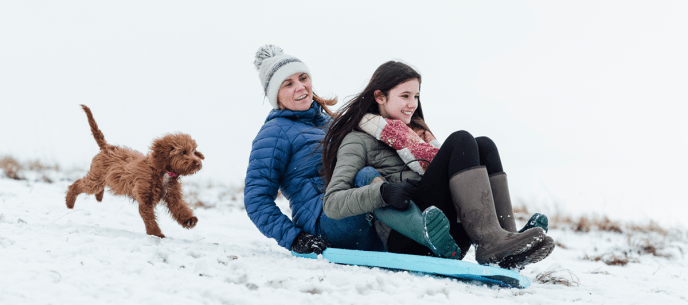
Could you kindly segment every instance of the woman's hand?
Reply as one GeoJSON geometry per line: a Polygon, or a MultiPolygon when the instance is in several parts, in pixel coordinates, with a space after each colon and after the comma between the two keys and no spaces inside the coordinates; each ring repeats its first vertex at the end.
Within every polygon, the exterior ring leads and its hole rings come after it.
{"type": "Polygon", "coordinates": [[[292,244],[291,250],[298,253],[302,254],[311,253],[315,252],[316,254],[320,254],[328,247],[328,243],[321,239],[313,235],[304,232],[300,232],[294,240],[292,244]]]}
{"type": "Polygon", "coordinates": [[[389,182],[382,184],[380,191],[384,202],[391,206],[400,210],[406,210],[411,200],[411,196],[414,192],[419,182],[418,180],[406,180],[402,182],[389,182]]]}

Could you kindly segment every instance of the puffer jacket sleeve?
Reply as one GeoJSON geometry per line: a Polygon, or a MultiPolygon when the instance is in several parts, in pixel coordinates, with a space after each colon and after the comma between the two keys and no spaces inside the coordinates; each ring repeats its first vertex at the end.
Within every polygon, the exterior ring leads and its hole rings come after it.
{"type": "Polygon", "coordinates": [[[354,188],[354,181],[357,173],[366,166],[367,149],[366,144],[360,134],[354,133],[349,133],[343,140],[339,148],[337,155],[337,162],[334,169],[332,178],[326,189],[326,193],[323,200],[323,209],[327,216],[334,219],[340,219],[373,211],[386,205],[382,199],[380,192],[381,183],[376,183],[358,188],[354,188]]]}
{"type": "Polygon", "coordinates": [[[291,154],[291,145],[282,128],[273,122],[267,122],[254,139],[245,181],[244,196],[244,202],[247,214],[262,234],[277,241],[279,245],[289,250],[295,237],[303,230],[295,225],[287,216],[282,213],[275,203],[281,177],[284,173],[291,154]]]}

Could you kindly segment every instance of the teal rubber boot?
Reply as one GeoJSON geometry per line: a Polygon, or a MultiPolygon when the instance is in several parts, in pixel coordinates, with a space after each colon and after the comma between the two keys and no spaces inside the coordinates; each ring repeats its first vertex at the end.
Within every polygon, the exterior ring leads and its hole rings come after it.
{"type": "Polygon", "coordinates": [[[517,232],[522,233],[527,230],[531,228],[538,227],[542,228],[545,232],[548,232],[548,219],[546,215],[539,213],[537,213],[533,214],[533,215],[522,229],[517,232]]]}
{"type": "Polygon", "coordinates": [[[442,258],[457,259],[462,259],[465,255],[461,251],[449,232],[449,221],[443,212],[434,206],[428,208],[421,212],[419,208],[411,201],[407,210],[403,211],[390,207],[379,209],[374,211],[374,215],[377,219],[403,235],[427,247],[437,256],[442,258]]]}

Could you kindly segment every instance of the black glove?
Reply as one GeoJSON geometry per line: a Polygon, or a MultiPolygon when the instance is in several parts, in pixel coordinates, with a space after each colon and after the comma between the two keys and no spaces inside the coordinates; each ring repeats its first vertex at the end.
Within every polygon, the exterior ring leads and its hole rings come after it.
{"type": "Polygon", "coordinates": [[[412,195],[420,182],[417,180],[406,180],[402,182],[388,182],[383,184],[380,189],[381,195],[385,203],[395,208],[402,210],[406,210],[411,200],[411,195],[412,195]]]}
{"type": "Polygon", "coordinates": [[[321,254],[329,245],[328,243],[321,239],[313,235],[304,232],[300,232],[294,240],[292,244],[291,250],[298,253],[303,254],[315,252],[317,254],[321,254]]]}

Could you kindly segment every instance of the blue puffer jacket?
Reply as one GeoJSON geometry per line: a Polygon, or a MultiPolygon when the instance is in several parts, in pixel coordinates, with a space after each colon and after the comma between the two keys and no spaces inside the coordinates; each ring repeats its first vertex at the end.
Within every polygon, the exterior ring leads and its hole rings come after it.
{"type": "Polygon", "coordinates": [[[330,117],[322,111],[321,106],[314,101],[310,108],[304,111],[272,110],[253,142],[245,181],[244,204],[249,217],[264,235],[276,239],[279,245],[290,250],[293,240],[302,231],[315,235],[317,221],[322,212],[322,199],[324,191],[324,184],[318,172],[322,164],[322,156],[320,144],[328,129],[330,117]],[[282,213],[275,203],[278,188],[289,201],[292,212],[292,220],[282,213]]]}

